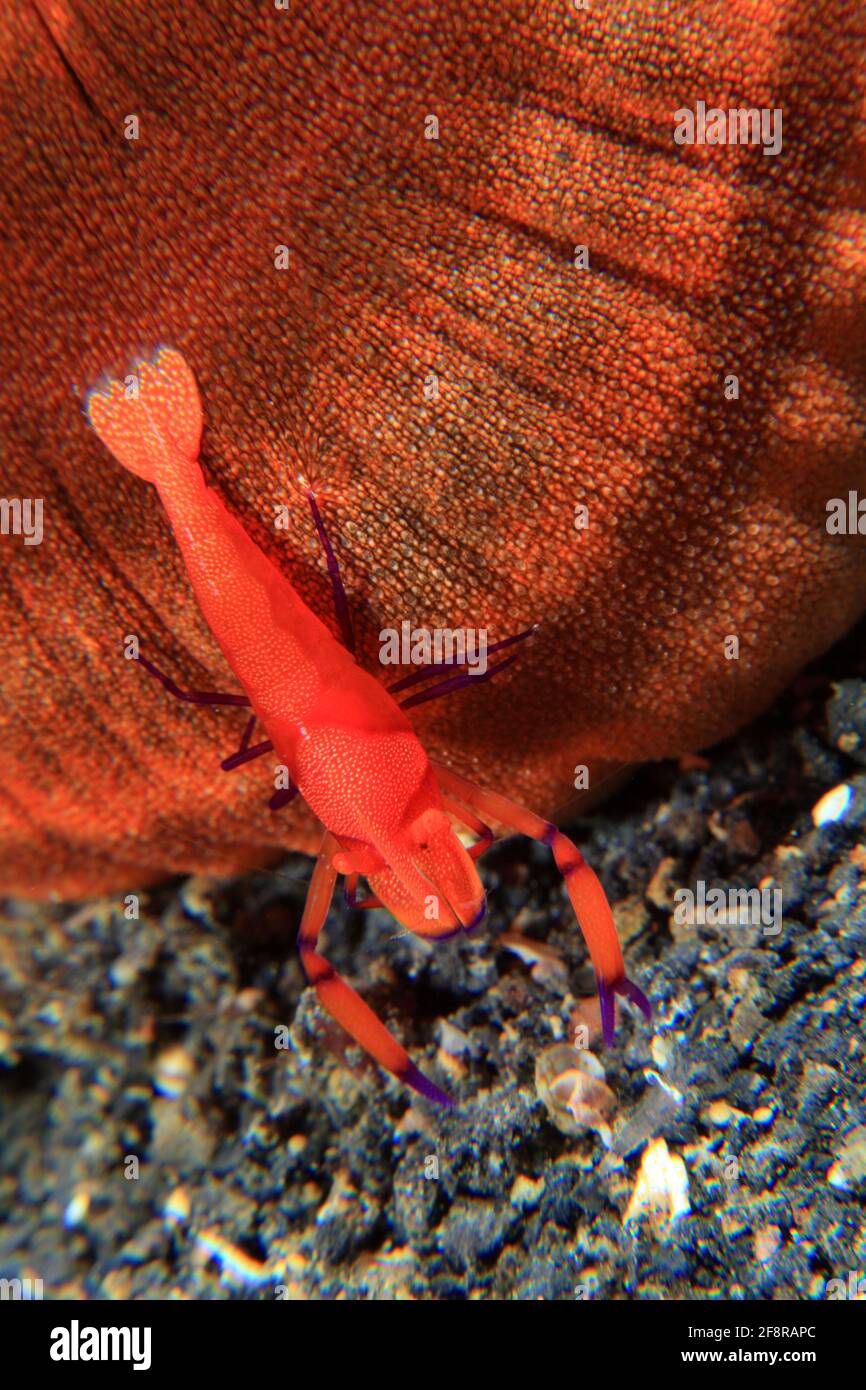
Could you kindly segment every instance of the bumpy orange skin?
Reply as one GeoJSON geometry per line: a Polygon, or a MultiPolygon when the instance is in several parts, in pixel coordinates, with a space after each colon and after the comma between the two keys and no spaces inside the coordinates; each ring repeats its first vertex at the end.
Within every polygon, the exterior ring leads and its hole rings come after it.
{"type": "Polygon", "coordinates": [[[589,761],[597,778],[620,764],[708,745],[765,705],[794,672],[847,628],[866,603],[864,541],[826,534],[826,499],[866,487],[866,153],[863,146],[866,59],[860,3],[591,4],[435,0],[244,7],[42,1],[0,12],[0,60],[9,73],[0,125],[0,417],[5,495],[45,498],[44,544],[0,537],[3,788],[0,803],[0,888],[36,893],[117,889],[173,870],[241,865],[279,845],[311,846],[311,820],[301,807],[271,817],[261,765],[227,778],[216,768],[243,724],[238,712],[183,708],[120,656],[122,635],[136,631],[155,660],[186,685],[220,689],[227,674],[195,606],[157,499],[109,469],[79,410],[88,385],[163,340],[179,346],[194,368],[207,404],[203,463],[229,506],[327,622],[331,599],[307,513],[289,480],[302,464],[324,485],[363,650],[374,668],[380,628],[399,624],[488,626],[493,640],[537,620],[543,629],[508,679],[421,710],[415,723],[430,754],[545,811],[569,800],[575,763],[589,761]],[[675,147],[673,111],[696,103],[783,108],[785,148],[776,159],[744,147],[675,147]],[[271,524],[278,504],[290,504],[288,533],[271,524]],[[574,505],[589,506],[589,530],[574,530],[574,505]],[[739,376],[740,400],[725,400],[723,377],[739,376]],[[574,268],[574,246],[589,246],[589,270],[574,268]],[[739,636],[740,660],[725,659],[725,636],[739,636]],[[276,246],[289,246],[289,270],[274,268],[276,246]],[[129,114],[141,122],[137,141],[123,138],[129,114]],[[424,139],[429,115],[439,118],[439,141],[424,139]],[[427,374],[438,375],[439,399],[425,397],[427,374]]]}

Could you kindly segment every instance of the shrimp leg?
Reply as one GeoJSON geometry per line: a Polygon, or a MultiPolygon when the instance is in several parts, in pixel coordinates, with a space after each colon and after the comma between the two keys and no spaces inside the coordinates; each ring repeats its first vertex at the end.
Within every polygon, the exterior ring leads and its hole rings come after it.
{"type": "Polygon", "coordinates": [[[565,881],[568,894],[587,944],[597,978],[604,1038],[608,1046],[612,1045],[614,1033],[614,999],[617,994],[627,997],[640,1008],[647,1018],[651,1018],[651,1006],[640,988],[626,977],[622,955],[611,911],[601,884],[574,844],[552,823],[523,808],[502,795],[482,788],[438,763],[433,763],[440,786],[447,795],[454,796],[483,815],[547,845],[551,850],[565,881]]]}
{"type": "Polygon", "coordinates": [[[223,771],[229,772],[249,762],[273,749],[273,743],[268,739],[250,747],[250,740],[256,721],[256,716],[252,715],[243,735],[239,749],[223,761],[220,766],[223,771]]]}
{"type": "Polygon", "coordinates": [[[182,701],[198,704],[217,705],[229,705],[249,708],[251,703],[247,696],[238,694],[215,692],[187,691],[183,690],[151,661],[139,654],[135,660],[160,681],[169,694],[182,701]]]}
{"type": "Polygon", "coordinates": [[[318,535],[325,554],[336,614],[340,628],[344,645],[352,655],[356,655],[354,633],[348,601],[338,562],[312,489],[307,488],[306,493],[318,535]]]}
{"type": "Polygon", "coordinates": [[[298,937],[298,949],[306,978],[315,989],[320,1003],[357,1043],[380,1064],[423,1096],[446,1106],[452,1106],[455,1102],[419,1071],[407,1053],[357,993],[337,974],[332,965],[314,949],[330,907],[337,876],[333,861],[340,848],[330,832],[326,832],[322,841],[310,885],[298,937]]]}
{"type": "MultiPolygon", "coordinates": [[[[516,656],[498,663],[481,675],[465,671],[442,682],[422,693],[401,702],[401,708],[407,708],[472,684],[482,683],[513,663],[516,656]]],[[[454,670],[457,663],[453,661],[445,661],[437,664],[432,664],[399,679],[387,687],[389,693],[395,695],[434,676],[446,675],[454,670]]],[[[486,655],[489,656],[523,641],[535,633],[540,625],[534,624],[521,632],[508,638],[500,640],[486,648],[486,655]]]]}
{"type": "Polygon", "coordinates": [[[482,683],[491,679],[498,673],[516,662],[517,657],[513,656],[491,667],[483,674],[476,674],[465,672],[445,680],[426,690],[415,694],[400,702],[401,709],[408,709],[438,698],[468,686],[482,683]]]}
{"type": "MultiPolygon", "coordinates": [[[[167,691],[175,698],[186,702],[205,705],[230,705],[238,707],[249,707],[251,702],[246,696],[217,692],[184,691],[176,683],[151,661],[139,654],[136,660],[151,674],[158,679],[167,691]]],[[[223,771],[231,771],[272,749],[273,745],[268,739],[250,748],[250,741],[257,717],[253,715],[248,722],[238,750],[223,761],[220,766],[223,771]]]]}
{"type": "MultiPolygon", "coordinates": [[[[137,659],[151,674],[155,675],[172,695],[182,700],[203,704],[226,704],[248,707],[251,702],[244,696],[209,692],[183,691],[153,663],[140,655],[137,659]]],[[[265,740],[252,747],[249,746],[257,716],[252,716],[246,726],[239,749],[221,762],[221,769],[227,772],[247,763],[273,749],[273,742],[265,740]]],[[[280,810],[298,795],[298,787],[292,786],[274,792],[267,805],[271,811],[280,810]]]]}
{"type": "Polygon", "coordinates": [[[291,785],[287,788],[281,789],[273,793],[268,803],[268,808],[273,812],[280,810],[291,802],[299,793],[299,789],[296,785],[291,785]]]}

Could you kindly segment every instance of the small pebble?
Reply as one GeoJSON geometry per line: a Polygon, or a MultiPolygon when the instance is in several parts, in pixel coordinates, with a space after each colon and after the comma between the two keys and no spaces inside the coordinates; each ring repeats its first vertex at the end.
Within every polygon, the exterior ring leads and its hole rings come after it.
{"type": "Polygon", "coordinates": [[[163,1051],[157,1059],[154,1076],[154,1085],[159,1093],[171,1099],[178,1099],[186,1090],[195,1068],[195,1061],[191,1054],[181,1046],[173,1046],[163,1051]]]}
{"type": "Polygon", "coordinates": [[[90,1206],[90,1193],[85,1189],[81,1189],[75,1193],[67,1205],[64,1214],[63,1223],[68,1230],[82,1225],[86,1219],[90,1206]]]}
{"type": "Polygon", "coordinates": [[[753,1242],[755,1260],[761,1264],[767,1264],[774,1256],[782,1244],[782,1234],[780,1228],[775,1225],[768,1225],[755,1232],[753,1242]]]}
{"type": "Polygon", "coordinates": [[[545,1188],[545,1179],[541,1177],[535,1181],[520,1174],[511,1186],[510,1197],[511,1204],[525,1210],[534,1209],[540,1201],[545,1188]]]}
{"type": "Polygon", "coordinates": [[[189,1196],[184,1188],[180,1187],[174,1189],[167,1199],[163,1207],[163,1216],[167,1224],[171,1225],[182,1224],[188,1220],[191,1210],[191,1204],[189,1196]]]}

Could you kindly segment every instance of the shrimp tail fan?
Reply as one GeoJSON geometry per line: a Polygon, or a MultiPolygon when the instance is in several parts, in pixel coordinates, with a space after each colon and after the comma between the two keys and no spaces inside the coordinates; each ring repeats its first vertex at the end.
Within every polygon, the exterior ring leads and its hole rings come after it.
{"type": "Polygon", "coordinates": [[[123,467],[150,483],[166,482],[172,473],[185,469],[197,462],[202,430],[202,406],[195,378],[184,357],[174,349],[162,347],[151,360],[137,363],[123,381],[110,380],[106,389],[95,388],[88,394],[85,411],[100,440],[123,467]]]}

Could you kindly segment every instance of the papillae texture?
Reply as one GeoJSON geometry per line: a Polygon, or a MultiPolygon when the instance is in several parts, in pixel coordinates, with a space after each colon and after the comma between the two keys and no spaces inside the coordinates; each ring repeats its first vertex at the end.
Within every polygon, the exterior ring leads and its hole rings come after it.
{"type": "Polygon", "coordinates": [[[847,628],[866,602],[864,538],[827,535],[826,501],[866,487],[866,140],[866,42],[859,3],[592,4],[429,1],[236,7],[37,1],[0,14],[4,91],[0,127],[0,438],[4,496],[45,500],[42,544],[2,535],[0,674],[3,687],[0,888],[29,893],[119,890],[173,871],[246,865],[278,846],[310,847],[313,823],[302,807],[270,815],[268,770],[218,771],[243,729],[240,712],[178,706],[121,652],[126,633],[182,684],[221,690],[229,678],[195,606],[156,495],[136,478],[119,476],[80,412],[87,387],[165,341],[183,350],[203,390],[205,470],[233,512],[329,622],[330,590],[295,477],[302,470],[323,487],[366,662],[374,670],[383,627],[488,627],[491,642],[537,620],[541,631],[505,679],[419,710],[416,722],[430,754],[543,810],[563,809],[584,761],[597,784],[617,766],[709,745],[765,705],[794,672],[847,628]],[[697,103],[782,110],[783,148],[675,145],[674,111],[697,103]]]}

